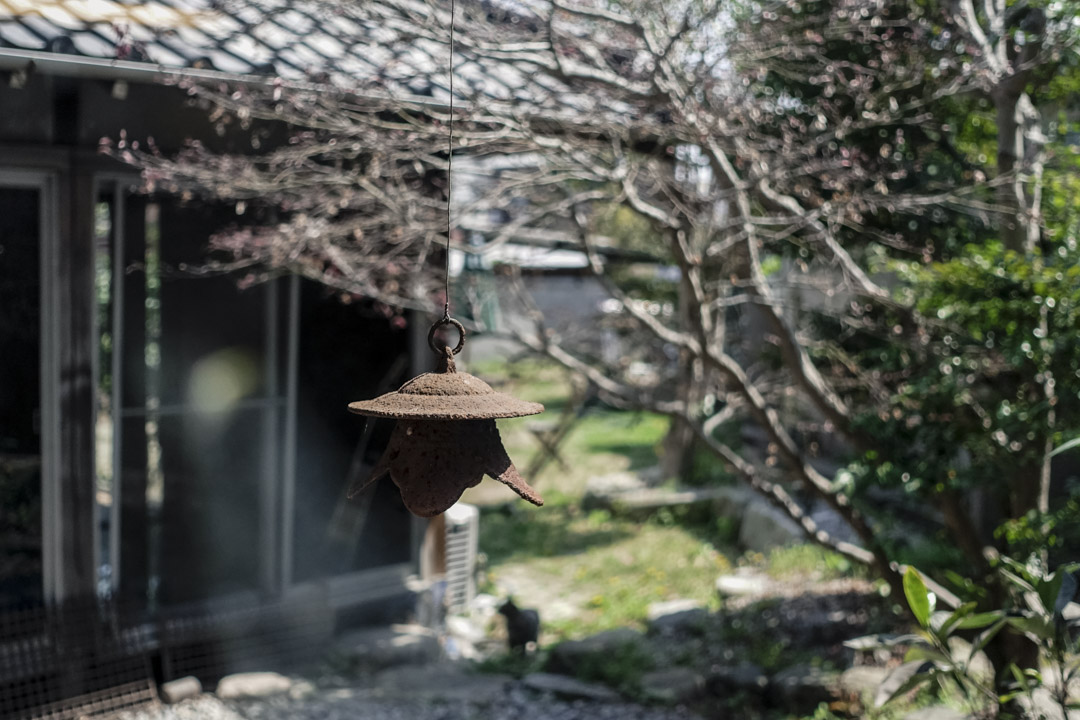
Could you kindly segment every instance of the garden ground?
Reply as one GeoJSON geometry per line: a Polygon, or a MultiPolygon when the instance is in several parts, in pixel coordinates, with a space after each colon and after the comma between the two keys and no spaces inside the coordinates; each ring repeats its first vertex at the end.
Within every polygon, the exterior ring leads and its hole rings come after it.
{"type": "MultiPolygon", "coordinates": [[[[488,604],[459,618],[474,630],[472,661],[393,667],[350,662],[347,650],[317,674],[318,682],[293,679],[291,691],[262,699],[230,700],[205,695],[137,718],[141,720],[275,720],[279,718],[462,718],[672,720],[676,718],[813,718],[821,720],[851,717],[898,720],[933,701],[928,695],[913,696],[901,707],[874,709],[872,699],[888,668],[899,664],[899,656],[852,650],[844,641],[872,633],[903,631],[907,624],[886,589],[840,557],[808,544],[777,547],[765,553],[746,552],[737,547],[737,520],[697,508],[661,507],[644,514],[594,508],[583,502],[589,478],[617,473],[649,473],[667,428],[666,419],[655,415],[621,412],[598,406],[583,411],[559,450],[567,466],[552,462],[530,480],[546,498],[543,509],[525,504],[496,482],[483,482],[463,499],[480,506],[481,590],[488,604]],[[504,627],[493,607],[508,595],[541,613],[542,627],[537,651],[523,657],[505,652],[504,627]]],[[[547,405],[549,415],[557,416],[569,401],[568,382],[558,369],[533,362],[467,368],[500,390],[547,405]]],[[[539,448],[529,417],[499,422],[509,454],[525,469],[539,448]]],[[[712,484],[730,482],[721,469],[695,467],[712,484]]],[[[937,718],[965,717],[939,707],[937,718]]]]}

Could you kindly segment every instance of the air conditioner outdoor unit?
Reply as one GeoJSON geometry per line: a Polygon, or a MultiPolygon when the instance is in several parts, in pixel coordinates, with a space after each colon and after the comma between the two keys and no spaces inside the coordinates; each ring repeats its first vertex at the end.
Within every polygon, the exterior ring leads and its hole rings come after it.
{"type": "Polygon", "coordinates": [[[476,577],[480,512],[476,506],[458,502],[446,511],[446,604],[448,611],[453,612],[466,608],[476,596],[476,577]]]}

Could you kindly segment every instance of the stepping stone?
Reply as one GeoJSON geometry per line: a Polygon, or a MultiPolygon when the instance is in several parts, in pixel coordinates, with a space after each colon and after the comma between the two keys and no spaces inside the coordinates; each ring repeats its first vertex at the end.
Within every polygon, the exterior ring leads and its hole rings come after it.
{"type": "Polygon", "coordinates": [[[215,694],[222,699],[234,699],[262,697],[289,692],[292,682],[289,678],[274,672],[252,672],[229,675],[221,679],[217,686],[215,694]]]}
{"type": "Polygon", "coordinates": [[[673,633],[682,630],[695,630],[700,628],[709,615],[700,602],[690,599],[673,600],[653,603],[648,606],[647,613],[648,625],[651,632],[662,633],[673,633]]]}
{"type": "Polygon", "coordinates": [[[375,687],[384,695],[406,699],[419,699],[429,701],[457,701],[485,705],[500,702],[504,699],[506,686],[512,681],[512,676],[500,674],[480,674],[467,672],[462,666],[448,663],[438,665],[394,667],[378,674],[374,679],[375,687]]]}
{"type": "Polygon", "coordinates": [[[160,690],[161,699],[168,704],[174,704],[186,699],[192,698],[201,694],[203,689],[199,679],[192,676],[188,676],[179,679],[167,682],[161,685],[160,690]]]}
{"type": "Polygon", "coordinates": [[[620,694],[605,686],[581,681],[571,677],[550,673],[539,672],[526,675],[521,682],[527,688],[537,692],[549,694],[568,699],[580,699],[601,702],[614,702],[620,699],[620,694]]]}
{"type": "Polygon", "coordinates": [[[645,673],[641,679],[641,689],[643,694],[651,700],[670,704],[688,702],[700,696],[705,688],[705,680],[701,675],[689,668],[681,667],[672,668],[645,673]]]}
{"type": "Polygon", "coordinates": [[[765,595],[772,587],[772,581],[767,575],[726,575],[718,577],[715,584],[717,591],[721,597],[765,595]]]}
{"type": "Polygon", "coordinates": [[[547,670],[572,675],[576,674],[583,663],[587,663],[597,657],[607,657],[624,651],[628,646],[644,644],[644,636],[639,632],[629,628],[619,628],[599,633],[581,640],[563,642],[551,650],[547,670]]]}

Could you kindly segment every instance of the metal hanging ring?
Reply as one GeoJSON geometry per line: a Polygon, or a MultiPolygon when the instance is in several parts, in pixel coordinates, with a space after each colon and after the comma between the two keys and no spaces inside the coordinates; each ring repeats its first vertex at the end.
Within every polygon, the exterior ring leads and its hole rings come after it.
{"type": "Polygon", "coordinates": [[[466,331],[462,324],[456,319],[446,316],[435,322],[430,328],[428,336],[428,343],[433,352],[440,355],[442,351],[442,346],[437,345],[435,341],[435,335],[439,328],[446,326],[453,326],[459,331],[459,339],[457,345],[451,352],[455,355],[459,354],[463,348],[465,343],[466,331]]]}

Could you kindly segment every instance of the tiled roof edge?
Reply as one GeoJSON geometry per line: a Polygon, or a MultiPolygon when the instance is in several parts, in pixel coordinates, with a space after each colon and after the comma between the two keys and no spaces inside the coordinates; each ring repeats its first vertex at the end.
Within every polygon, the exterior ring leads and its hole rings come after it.
{"type": "MultiPolygon", "coordinates": [[[[318,92],[328,90],[331,86],[261,75],[242,75],[215,70],[173,67],[140,62],[63,54],[44,51],[0,47],[0,70],[30,71],[53,76],[119,80],[148,83],[156,83],[168,78],[221,81],[254,85],[279,85],[289,88],[318,92]]],[[[425,96],[409,95],[381,96],[369,93],[359,93],[335,87],[333,89],[347,93],[353,97],[411,105],[445,108],[447,103],[425,96]]]]}

